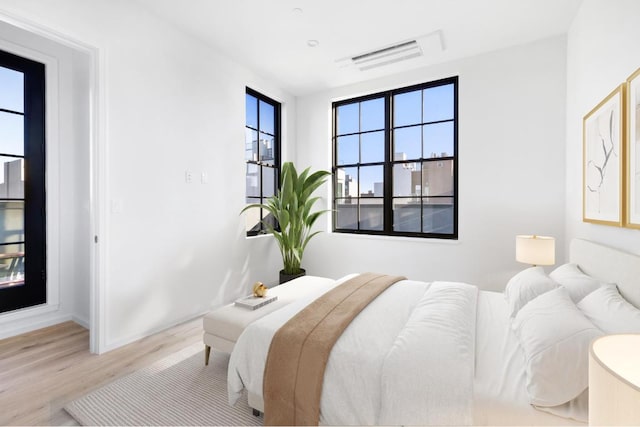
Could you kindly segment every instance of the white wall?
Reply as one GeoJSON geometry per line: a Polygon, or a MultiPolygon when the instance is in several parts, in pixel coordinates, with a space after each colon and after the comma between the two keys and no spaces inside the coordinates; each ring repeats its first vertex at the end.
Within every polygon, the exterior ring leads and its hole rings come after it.
{"type": "Polygon", "coordinates": [[[107,233],[101,240],[107,251],[106,281],[104,285],[106,326],[105,347],[113,348],[204,312],[247,293],[253,280],[276,281],[281,261],[272,237],[246,239],[243,219],[238,213],[244,205],[244,90],[249,86],[283,103],[283,130],[284,158],[292,158],[295,152],[287,141],[296,129],[289,113],[295,110],[295,99],[241,66],[220,55],[209,46],[161,21],[133,2],[122,0],[61,0],[54,2],[42,0],[4,0],[0,9],[98,49],[104,62],[101,69],[105,92],[105,132],[107,148],[107,200],[122,207],[121,213],[108,212],[107,233]],[[194,171],[196,179],[190,184],[185,183],[186,170],[194,171]],[[201,171],[209,173],[209,184],[198,182],[201,171]]]}
{"type": "Polygon", "coordinates": [[[16,311],[0,315],[0,338],[29,330],[72,319],[84,325],[89,324],[89,273],[88,252],[90,247],[88,166],[89,162],[88,134],[89,130],[88,109],[89,90],[88,79],[88,56],[77,53],[65,46],[0,21],[0,48],[39,61],[46,61],[47,113],[46,179],[47,211],[47,264],[48,306],[16,311]]]}
{"type": "Polygon", "coordinates": [[[568,34],[567,53],[567,130],[566,167],[567,173],[566,242],[575,237],[586,238],[635,253],[640,253],[640,231],[582,222],[582,120],[585,115],[640,66],[640,57],[638,53],[640,2],[633,0],[585,0],[572,24],[568,34]]]}
{"type": "MultiPolygon", "coordinates": [[[[337,277],[351,272],[374,271],[401,274],[413,279],[433,280],[437,279],[467,281],[488,289],[502,289],[511,275],[525,266],[515,263],[515,234],[533,234],[555,235],[559,248],[563,247],[564,228],[565,102],[565,56],[566,38],[558,37],[385,78],[323,92],[298,99],[297,159],[300,167],[311,165],[315,168],[331,169],[330,110],[332,101],[457,75],[459,79],[459,241],[445,241],[429,239],[358,236],[335,233],[323,233],[309,244],[303,263],[310,274],[337,277]]],[[[331,200],[328,187],[325,200],[331,200]]],[[[326,229],[331,230],[327,217],[326,229]]]]}

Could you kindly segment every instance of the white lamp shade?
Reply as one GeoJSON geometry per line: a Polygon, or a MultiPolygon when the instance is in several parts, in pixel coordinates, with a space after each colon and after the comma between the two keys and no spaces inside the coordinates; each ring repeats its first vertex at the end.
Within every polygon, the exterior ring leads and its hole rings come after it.
{"type": "Polygon", "coordinates": [[[533,265],[551,265],[555,264],[555,240],[553,237],[530,235],[518,235],[516,238],[516,261],[533,265]]]}
{"type": "Polygon", "coordinates": [[[634,334],[626,335],[609,335],[597,339],[592,343],[589,360],[589,425],[640,425],[640,335],[634,334]]]}

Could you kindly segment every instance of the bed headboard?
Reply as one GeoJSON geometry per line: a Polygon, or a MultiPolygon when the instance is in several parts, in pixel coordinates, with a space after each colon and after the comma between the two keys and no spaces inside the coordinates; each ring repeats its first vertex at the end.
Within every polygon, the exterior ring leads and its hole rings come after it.
{"type": "Polygon", "coordinates": [[[572,239],[570,249],[570,262],[578,264],[581,270],[587,274],[604,281],[616,284],[622,296],[636,307],[640,308],[640,256],[629,253],[593,242],[581,239],[572,239]]]}

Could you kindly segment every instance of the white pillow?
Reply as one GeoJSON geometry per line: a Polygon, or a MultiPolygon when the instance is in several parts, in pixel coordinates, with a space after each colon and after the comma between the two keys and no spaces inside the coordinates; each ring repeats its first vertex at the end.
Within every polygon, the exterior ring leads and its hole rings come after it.
{"type": "Polygon", "coordinates": [[[576,264],[564,264],[550,273],[549,277],[567,289],[574,303],[578,303],[580,301],[587,295],[602,286],[606,284],[606,283],[591,277],[582,272],[576,264]]]}
{"type": "Polygon", "coordinates": [[[608,334],[629,333],[640,333],[640,310],[636,308],[622,297],[619,293],[615,285],[606,285],[596,290],[588,295],[578,304],[578,308],[582,311],[589,320],[604,332],[608,334]]]}
{"type": "Polygon", "coordinates": [[[544,293],[554,289],[558,286],[555,282],[546,275],[542,267],[531,267],[520,272],[510,279],[506,287],[504,292],[509,308],[509,314],[511,318],[515,317],[518,311],[530,301],[544,293]]]}
{"type": "Polygon", "coordinates": [[[513,322],[513,327],[525,355],[526,377],[526,384],[531,403],[538,406],[557,406],[570,401],[579,396],[588,387],[588,361],[589,347],[592,340],[603,335],[577,308],[564,288],[560,287],[537,297],[520,310],[513,322]]]}

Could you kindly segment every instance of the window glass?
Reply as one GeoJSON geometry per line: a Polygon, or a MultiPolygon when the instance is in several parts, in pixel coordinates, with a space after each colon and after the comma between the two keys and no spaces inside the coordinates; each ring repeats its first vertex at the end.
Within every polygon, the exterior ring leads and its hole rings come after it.
{"type": "MultiPolygon", "coordinates": [[[[247,233],[256,234],[260,231],[261,221],[261,209],[249,209],[243,214],[245,217],[245,222],[247,233]]],[[[261,203],[261,198],[246,197],[246,204],[257,204],[261,203]]]]}
{"type": "Polygon", "coordinates": [[[245,160],[250,161],[258,161],[258,132],[251,129],[247,127],[245,130],[245,160]]]}
{"type": "Polygon", "coordinates": [[[0,92],[0,109],[3,109],[21,113],[24,113],[24,73],[0,66],[0,88],[3,88],[0,92]]]}
{"type": "Polygon", "coordinates": [[[394,117],[393,126],[397,127],[417,124],[422,122],[422,91],[412,91],[395,95],[393,103],[394,117]]]}
{"type": "Polygon", "coordinates": [[[275,172],[276,172],[274,168],[268,168],[264,167],[266,168],[262,168],[262,196],[267,198],[273,196],[275,193],[275,172]]]}
{"type": "Polygon", "coordinates": [[[24,284],[25,276],[24,268],[25,266],[25,244],[15,244],[13,245],[4,245],[0,246],[0,289],[16,286],[24,284]]]}
{"type": "Polygon", "coordinates": [[[423,122],[429,122],[445,120],[453,120],[454,116],[454,87],[453,83],[448,85],[438,86],[424,90],[423,101],[423,122]]]}
{"type": "Polygon", "coordinates": [[[436,161],[432,161],[424,162],[422,168],[422,195],[427,196],[453,196],[454,192],[454,164],[452,160],[440,160],[436,161]]]}
{"type": "Polygon", "coordinates": [[[359,172],[359,185],[360,197],[384,197],[384,192],[383,188],[384,182],[384,171],[383,166],[361,166],[359,172]]]}
{"type": "Polygon", "coordinates": [[[395,129],[393,133],[394,147],[394,160],[398,161],[414,159],[420,159],[422,155],[422,142],[421,127],[417,126],[395,129]]]}
{"type": "Polygon", "coordinates": [[[359,137],[356,133],[356,135],[350,135],[339,137],[337,139],[337,157],[338,165],[344,165],[355,164],[359,162],[359,137]]]}
{"type": "Polygon", "coordinates": [[[384,108],[384,97],[372,100],[363,102],[360,105],[360,114],[361,126],[360,131],[363,132],[384,129],[385,125],[384,108]]]}
{"type": "Polygon", "coordinates": [[[449,157],[453,156],[454,142],[454,123],[450,121],[424,125],[423,128],[423,157],[428,158],[449,157]]]}
{"type": "Polygon", "coordinates": [[[0,156],[0,199],[24,199],[24,165],[25,163],[23,158],[19,158],[0,156]]]}
{"type": "Polygon", "coordinates": [[[274,106],[260,100],[259,103],[259,115],[260,113],[259,122],[259,131],[266,133],[273,135],[275,131],[274,110],[274,106]]]}
{"type": "Polygon", "coordinates": [[[361,142],[361,163],[369,163],[384,162],[385,152],[385,136],[383,130],[378,132],[373,132],[361,134],[360,138],[361,142]]]}
{"type": "Polygon", "coordinates": [[[353,133],[357,133],[359,130],[359,104],[358,103],[354,104],[350,104],[338,107],[337,112],[337,134],[341,135],[353,133]]]}
{"type": "Polygon", "coordinates": [[[258,129],[258,111],[257,107],[258,103],[257,98],[247,93],[245,98],[246,102],[246,126],[254,129],[258,129]]]}
{"type": "Polygon", "coordinates": [[[0,223],[4,225],[0,230],[0,243],[4,244],[21,242],[25,240],[24,231],[24,201],[0,201],[0,223]]]}
{"type": "Polygon", "coordinates": [[[421,192],[421,163],[410,162],[412,163],[397,163],[393,165],[393,197],[408,196],[420,196],[421,192]]]}
{"type": "Polygon", "coordinates": [[[247,197],[260,197],[261,194],[260,187],[261,186],[260,181],[261,177],[259,173],[260,169],[259,165],[252,163],[247,163],[246,168],[246,193],[247,197]]]}
{"type": "Polygon", "coordinates": [[[0,154],[6,154],[22,156],[24,155],[24,116],[0,111],[0,140],[2,143],[0,147],[0,154]]]}
{"type": "Polygon", "coordinates": [[[358,167],[349,167],[347,168],[340,168],[336,169],[335,177],[335,195],[339,198],[357,198],[359,193],[358,190],[358,167]]]}
{"type": "Polygon", "coordinates": [[[337,209],[336,210],[336,224],[338,228],[342,229],[357,230],[359,220],[357,199],[337,199],[336,202],[337,209]]]}
{"type": "Polygon", "coordinates": [[[361,230],[374,230],[379,231],[383,230],[384,218],[384,200],[380,198],[368,198],[360,200],[359,211],[359,224],[361,230]]]}
{"type": "Polygon", "coordinates": [[[259,155],[260,161],[265,164],[273,165],[275,160],[275,140],[273,136],[260,132],[258,145],[259,155]]]}
{"type": "Polygon", "coordinates": [[[453,233],[454,227],[454,198],[425,198],[423,201],[423,233],[429,233],[448,234],[453,233]]]}
{"type": "Polygon", "coordinates": [[[397,198],[393,200],[393,216],[394,220],[393,227],[394,231],[403,232],[410,232],[415,233],[421,231],[421,200],[418,198],[397,198]]]}

